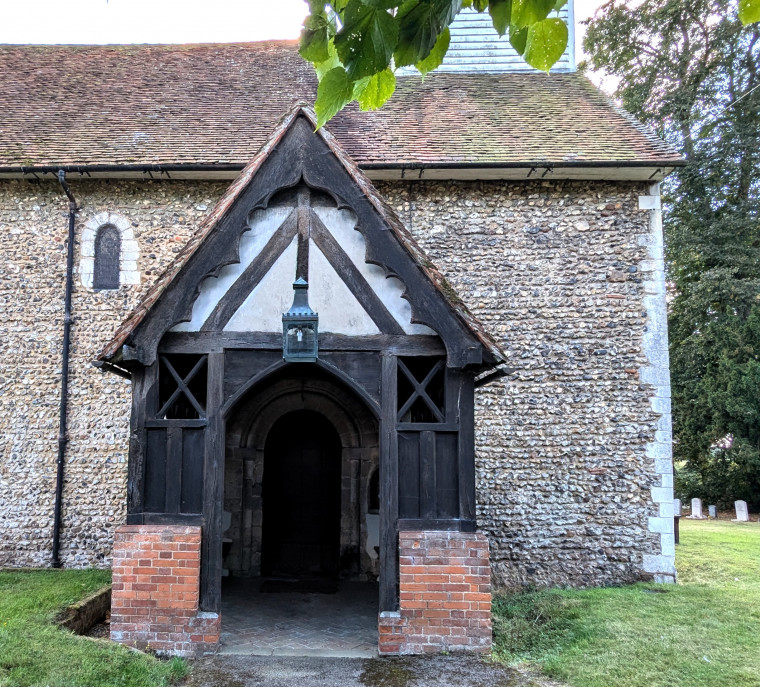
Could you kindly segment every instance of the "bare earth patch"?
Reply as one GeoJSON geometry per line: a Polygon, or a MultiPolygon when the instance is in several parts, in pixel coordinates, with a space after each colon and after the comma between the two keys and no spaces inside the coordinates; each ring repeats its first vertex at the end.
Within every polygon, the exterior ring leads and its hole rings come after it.
{"type": "Polygon", "coordinates": [[[484,658],[461,655],[364,659],[292,657],[217,656],[200,659],[192,663],[192,672],[186,687],[244,687],[264,685],[268,687],[389,687],[562,687],[561,684],[519,669],[498,664],[484,658]]]}

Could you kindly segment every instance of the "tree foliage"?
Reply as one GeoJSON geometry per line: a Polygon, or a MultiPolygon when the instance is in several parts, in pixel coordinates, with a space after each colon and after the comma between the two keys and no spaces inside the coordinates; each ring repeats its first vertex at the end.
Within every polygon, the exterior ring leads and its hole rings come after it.
{"type": "Polygon", "coordinates": [[[450,36],[449,26],[461,9],[470,7],[479,12],[488,13],[495,28],[531,66],[547,72],[559,59],[567,46],[568,29],[564,21],[555,15],[568,0],[338,0],[328,3],[318,0],[308,0],[309,10],[300,39],[300,54],[315,66],[319,80],[316,107],[319,127],[354,99],[363,110],[380,108],[391,96],[395,88],[395,69],[414,66],[423,76],[441,65],[449,46],[450,36]]]}
{"type": "Polygon", "coordinates": [[[603,6],[589,25],[585,46],[592,65],[620,78],[617,94],[626,108],[682,150],[687,164],[669,177],[664,187],[666,258],[671,294],[669,325],[674,424],[674,452],[678,470],[677,489],[682,497],[700,497],[725,505],[739,497],[760,506],[760,25],[743,26],[735,4],[726,0],[648,0],[631,7],[614,0],[603,6]]]}
{"type": "MultiPolygon", "coordinates": [[[[395,69],[412,66],[424,75],[441,65],[449,47],[450,37],[449,25],[464,7],[488,14],[496,31],[505,38],[530,66],[546,72],[559,60],[568,44],[568,26],[556,15],[568,0],[335,0],[326,3],[322,0],[306,0],[309,10],[300,39],[300,54],[313,64],[320,82],[315,107],[320,127],[350,102],[357,101],[363,110],[376,109],[385,104],[395,90],[395,69]]],[[[738,14],[744,23],[760,21],[760,0],[739,0],[738,14]]],[[[709,23],[713,17],[705,14],[702,19],[709,23]]]]}

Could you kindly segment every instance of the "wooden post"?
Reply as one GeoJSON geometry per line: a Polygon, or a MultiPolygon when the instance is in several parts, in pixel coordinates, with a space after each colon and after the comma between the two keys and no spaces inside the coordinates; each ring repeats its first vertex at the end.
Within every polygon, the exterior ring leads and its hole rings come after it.
{"type": "Polygon", "coordinates": [[[474,522],[476,518],[476,491],[474,441],[474,380],[472,375],[461,372],[458,375],[459,392],[457,396],[458,402],[459,423],[458,448],[459,484],[459,519],[474,522]]]}
{"type": "Polygon", "coordinates": [[[397,364],[395,355],[385,353],[381,354],[381,393],[380,450],[380,593],[379,612],[398,610],[398,443],[396,426],[397,414],[397,364]]]}
{"type": "Polygon", "coordinates": [[[208,388],[206,409],[208,420],[205,439],[203,509],[203,532],[201,552],[201,588],[200,609],[206,611],[219,612],[221,603],[222,537],[222,521],[224,478],[224,419],[221,413],[223,402],[224,368],[224,352],[215,352],[208,355],[208,388]]]}

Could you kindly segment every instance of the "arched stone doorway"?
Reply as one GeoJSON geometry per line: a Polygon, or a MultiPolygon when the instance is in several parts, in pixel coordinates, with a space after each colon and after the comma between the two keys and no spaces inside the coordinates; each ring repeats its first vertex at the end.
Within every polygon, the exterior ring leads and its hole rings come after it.
{"type": "Polygon", "coordinates": [[[222,650],[238,653],[277,653],[292,645],[305,652],[326,650],[354,656],[357,643],[367,652],[376,652],[377,638],[379,542],[375,495],[369,489],[377,486],[376,473],[379,459],[377,419],[351,387],[317,365],[289,364],[251,388],[227,418],[223,518],[222,650]]]}
{"type": "MultiPolygon", "coordinates": [[[[377,515],[370,506],[377,496],[370,493],[370,481],[375,485],[379,458],[377,421],[364,402],[345,384],[320,367],[295,364],[287,366],[251,389],[228,418],[226,435],[223,532],[224,575],[235,577],[255,577],[265,574],[281,574],[288,571],[262,567],[262,555],[268,553],[276,557],[283,555],[282,546],[274,542],[264,542],[265,533],[274,536],[284,523],[265,522],[265,517],[286,519],[292,528],[320,501],[312,497],[309,504],[298,504],[294,493],[287,497],[296,510],[286,514],[276,505],[268,508],[265,498],[277,499],[287,487],[288,476],[272,465],[277,444],[294,438],[293,450],[312,452],[313,460],[323,460],[313,453],[324,450],[337,453],[338,466],[330,466],[328,456],[322,471],[310,465],[311,479],[319,480],[311,490],[328,489],[337,502],[338,547],[335,563],[325,564],[323,575],[334,565],[332,573],[342,579],[375,580],[379,571],[377,515]],[[334,439],[304,440],[320,426],[334,439]],[[300,426],[305,417],[308,426],[300,426]]],[[[283,533],[286,548],[296,543],[301,533],[283,533]]],[[[312,531],[312,537],[324,537],[325,547],[333,533],[312,531]]],[[[302,491],[300,499],[307,499],[309,495],[302,491]]],[[[328,517],[321,526],[329,528],[328,517]]],[[[293,550],[285,556],[293,558],[293,550]]]]}

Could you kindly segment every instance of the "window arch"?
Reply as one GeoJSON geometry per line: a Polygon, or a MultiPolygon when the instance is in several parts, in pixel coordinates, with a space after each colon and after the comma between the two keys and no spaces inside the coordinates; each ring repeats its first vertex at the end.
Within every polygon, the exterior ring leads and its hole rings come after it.
{"type": "Polygon", "coordinates": [[[94,254],[93,289],[118,289],[120,284],[121,234],[115,226],[109,224],[99,228],[95,239],[94,254]]]}
{"type": "Polygon", "coordinates": [[[139,247],[135,237],[132,224],[124,217],[116,213],[102,212],[85,222],[81,240],[80,277],[82,285],[91,289],[117,289],[122,285],[140,284],[140,274],[138,270],[139,247]]]}

